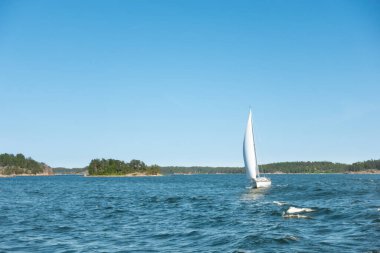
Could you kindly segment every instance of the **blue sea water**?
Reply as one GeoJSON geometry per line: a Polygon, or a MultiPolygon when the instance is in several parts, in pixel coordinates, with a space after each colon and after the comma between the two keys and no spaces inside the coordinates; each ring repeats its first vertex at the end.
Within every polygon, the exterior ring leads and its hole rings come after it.
{"type": "Polygon", "coordinates": [[[179,175],[175,176],[128,178],[96,178],[73,176],[0,178],[0,252],[380,252],[380,175],[271,175],[272,187],[267,190],[257,190],[249,189],[249,184],[244,175],[179,175]],[[286,213],[290,207],[309,208],[313,211],[290,215],[286,213]]]}

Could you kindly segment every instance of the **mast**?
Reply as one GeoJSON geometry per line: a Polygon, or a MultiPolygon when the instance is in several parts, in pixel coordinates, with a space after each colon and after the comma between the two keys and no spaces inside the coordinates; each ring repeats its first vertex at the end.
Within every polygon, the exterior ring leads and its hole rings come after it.
{"type": "MultiPolygon", "coordinates": [[[[256,169],[257,177],[260,177],[260,175],[258,163],[256,151],[255,142],[253,127],[253,118],[251,115],[251,119],[252,135],[253,141],[254,151],[256,162],[256,169]]],[[[250,114],[252,115],[251,111],[251,107],[250,110],[250,114]]]]}

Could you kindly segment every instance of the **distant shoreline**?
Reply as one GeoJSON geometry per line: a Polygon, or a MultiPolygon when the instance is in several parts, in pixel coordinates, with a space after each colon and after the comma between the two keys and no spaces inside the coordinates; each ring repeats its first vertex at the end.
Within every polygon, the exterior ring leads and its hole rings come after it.
{"type": "MultiPolygon", "coordinates": [[[[223,175],[230,174],[243,175],[246,173],[180,173],[166,174],[148,175],[140,173],[136,174],[137,173],[122,175],[89,175],[73,173],[74,174],[18,174],[6,175],[0,174],[0,178],[24,177],[49,176],[68,176],[73,175],[87,177],[110,178],[114,178],[118,177],[119,178],[142,177],[155,177],[168,176],[185,175],[189,176],[190,175],[223,175]]],[[[345,174],[356,174],[369,175],[380,174],[380,170],[374,170],[372,171],[360,171],[356,172],[326,173],[285,173],[281,172],[267,173],[262,173],[260,174],[273,175],[298,175],[296,174],[303,175],[331,175],[338,174],[336,175],[345,174]]]]}
{"type": "MultiPolygon", "coordinates": [[[[339,172],[327,173],[286,173],[282,172],[266,173],[262,173],[260,174],[271,175],[288,175],[286,174],[294,175],[298,175],[296,174],[303,175],[314,175],[312,174],[318,175],[323,174],[327,175],[338,174],[380,174],[380,170],[376,171],[367,171],[349,172],[345,172],[337,173],[339,172]]],[[[166,174],[163,176],[168,175],[217,175],[232,174],[243,175],[246,173],[175,173],[171,174],[166,174]]]]}
{"type": "Polygon", "coordinates": [[[40,174],[14,174],[8,175],[0,174],[0,178],[7,178],[21,176],[21,177],[36,176],[55,176],[55,174],[42,173],[40,174]]]}
{"type": "Polygon", "coordinates": [[[150,175],[142,173],[131,173],[133,174],[117,175],[82,175],[85,177],[156,177],[163,176],[162,174],[150,175]]]}
{"type": "MultiPolygon", "coordinates": [[[[133,159],[129,162],[113,159],[92,159],[88,166],[80,168],[69,168],[59,167],[55,168],[51,167],[45,163],[36,161],[29,157],[26,157],[22,154],[10,154],[4,153],[0,155],[0,177],[4,178],[20,176],[49,176],[66,174],[67,175],[77,175],[97,177],[137,177],[156,176],[154,174],[158,174],[158,176],[167,175],[183,175],[216,174],[245,174],[245,167],[225,167],[193,166],[189,167],[183,166],[159,166],[154,164],[149,166],[142,161],[133,159]]],[[[349,164],[339,163],[335,163],[327,161],[305,161],[279,162],[259,165],[261,172],[267,172],[268,175],[283,174],[380,174],[380,159],[376,160],[373,159],[365,161],[349,164]]]]}
{"type": "Polygon", "coordinates": [[[346,172],[342,172],[320,173],[321,172],[315,173],[286,173],[282,172],[264,173],[260,173],[263,174],[277,175],[286,174],[380,174],[380,170],[370,170],[366,171],[359,171],[353,172],[355,171],[346,172]]]}

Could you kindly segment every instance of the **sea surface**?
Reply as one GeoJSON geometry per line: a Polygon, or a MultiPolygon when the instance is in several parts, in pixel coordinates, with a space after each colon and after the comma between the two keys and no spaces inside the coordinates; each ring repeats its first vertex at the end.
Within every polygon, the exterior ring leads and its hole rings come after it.
{"type": "Polygon", "coordinates": [[[272,187],[266,190],[250,189],[245,175],[178,175],[174,176],[123,178],[96,178],[76,176],[30,177],[0,178],[0,252],[380,252],[380,175],[271,175],[272,187]]]}

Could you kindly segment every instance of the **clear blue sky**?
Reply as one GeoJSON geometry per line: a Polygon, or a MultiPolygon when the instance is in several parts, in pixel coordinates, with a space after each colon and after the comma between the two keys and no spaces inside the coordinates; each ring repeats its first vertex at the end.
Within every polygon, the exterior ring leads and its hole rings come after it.
{"type": "Polygon", "coordinates": [[[380,1],[219,1],[154,1],[135,0],[131,1],[0,1],[0,153],[21,153],[54,166],[86,166],[92,158],[140,159],[149,164],[178,165],[242,166],[242,142],[249,106],[252,106],[259,163],[304,160],[328,160],[338,162],[351,162],[380,157],[380,1]]]}

